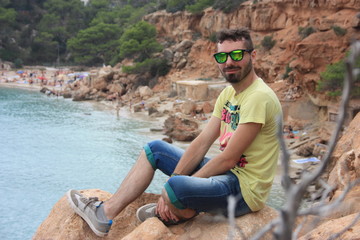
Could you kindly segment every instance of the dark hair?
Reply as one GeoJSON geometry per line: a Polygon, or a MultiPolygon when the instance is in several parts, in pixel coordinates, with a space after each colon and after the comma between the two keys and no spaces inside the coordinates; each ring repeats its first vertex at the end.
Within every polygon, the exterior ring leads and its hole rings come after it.
{"type": "Polygon", "coordinates": [[[237,29],[226,29],[218,31],[216,36],[217,38],[217,43],[222,43],[227,40],[238,41],[244,41],[247,49],[254,49],[252,40],[250,35],[250,31],[246,28],[241,28],[237,29]]]}

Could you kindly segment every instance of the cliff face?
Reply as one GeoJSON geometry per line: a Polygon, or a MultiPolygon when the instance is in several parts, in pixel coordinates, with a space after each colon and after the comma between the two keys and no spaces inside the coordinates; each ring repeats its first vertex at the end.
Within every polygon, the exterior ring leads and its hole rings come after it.
{"type": "Polygon", "coordinates": [[[228,14],[208,8],[200,15],[195,15],[185,12],[172,14],[161,11],[146,16],[145,20],[155,25],[158,32],[159,40],[166,46],[180,42],[186,39],[194,42],[187,59],[187,64],[182,69],[173,69],[168,79],[174,80],[188,78],[215,78],[219,76],[212,55],[216,48],[215,44],[209,40],[212,34],[223,28],[247,27],[252,31],[252,35],[258,54],[255,66],[257,73],[269,83],[282,80],[287,66],[293,68],[287,80],[291,85],[299,87],[302,93],[315,91],[316,82],[320,80],[319,73],[325,70],[326,65],[343,59],[353,39],[360,39],[360,21],[356,14],[360,12],[360,1],[353,0],[264,0],[257,3],[250,1],[244,3],[235,11],[228,14]],[[261,46],[261,42],[265,36],[270,36],[277,42],[271,50],[266,50],[261,46]],[[299,32],[300,28],[306,29],[311,27],[316,31],[310,35],[303,38],[299,32]],[[343,36],[335,34],[334,28],[336,26],[347,31],[343,36]]]}

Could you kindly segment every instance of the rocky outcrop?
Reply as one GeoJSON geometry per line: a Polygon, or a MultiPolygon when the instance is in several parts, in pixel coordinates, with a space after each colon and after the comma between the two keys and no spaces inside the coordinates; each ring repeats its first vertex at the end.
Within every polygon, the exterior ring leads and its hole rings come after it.
{"type": "Polygon", "coordinates": [[[198,122],[193,119],[189,118],[185,116],[181,116],[180,114],[176,114],[176,115],[169,116],[164,122],[165,134],[166,135],[175,140],[180,141],[191,141],[196,138],[199,134],[200,133],[199,126],[198,122]]]}
{"type": "Polygon", "coordinates": [[[318,227],[301,237],[300,236],[299,240],[320,239],[354,239],[359,239],[360,233],[360,223],[358,220],[352,227],[348,227],[350,223],[358,216],[358,213],[353,213],[355,214],[350,215],[340,218],[330,220],[324,223],[318,227]],[[349,228],[342,234],[343,235],[338,236],[337,234],[341,232],[346,228],[349,228]],[[330,238],[333,237],[335,238],[330,238]]]}
{"type": "MultiPolygon", "coordinates": [[[[131,240],[135,239],[148,240],[153,240],[164,239],[168,240],[193,239],[199,240],[218,239],[227,239],[229,228],[228,220],[224,217],[205,214],[201,214],[195,218],[183,224],[167,227],[157,218],[152,218],[142,223],[137,220],[135,215],[137,208],[147,203],[156,202],[159,195],[145,193],[121,212],[114,220],[111,230],[106,239],[113,240],[131,240]]],[[[102,239],[95,235],[85,222],[70,208],[65,195],[55,204],[48,217],[39,227],[33,237],[33,240],[53,239],[64,239],[73,240],[84,239],[88,240],[97,239],[102,239]]],[[[273,209],[266,206],[263,210],[240,217],[236,219],[236,224],[241,227],[241,233],[235,230],[235,235],[236,239],[244,238],[248,239],[266,224],[277,216],[277,212],[273,209]]],[[[82,193],[86,196],[97,196],[101,200],[107,200],[112,194],[99,190],[83,190],[82,193]]],[[[270,234],[261,239],[273,239],[270,234]]]]}
{"type": "MultiPolygon", "coordinates": [[[[358,113],[341,137],[332,156],[332,161],[328,169],[329,173],[328,184],[334,188],[328,199],[330,204],[337,201],[344,192],[345,189],[350,183],[360,179],[360,137],[360,113],[358,113]]],[[[358,204],[360,199],[360,185],[354,186],[345,196],[339,205],[328,212],[324,214],[326,218],[321,225],[317,227],[312,231],[299,239],[327,239],[334,234],[341,232],[345,227],[349,226],[358,215],[360,211],[360,205],[358,204]]],[[[360,223],[358,220],[353,226],[347,229],[339,239],[357,239],[360,233],[360,223]]],[[[325,172],[324,177],[326,178],[327,174],[325,172]]]]}
{"type": "Polygon", "coordinates": [[[336,148],[333,154],[333,162],[335,165],[331,168],[329,178],[329,184],[336,187],[342,191],[349,181],[353,181],[360,178],[360,127],[360,113],[358,113],[347,128],[345,132],[337,144],[336,148]]]}
{"type": "Polygon", "coordinates": [[[305,93],[314,91],[316,84],[320,79],[319,73],[325,70],[326,65],[341,60],[345,55],[352,40],[360,38],[359,21],[360,2],[355,0],[340,0],[324,1],[306,0],[302,1],[296,0],[264,0],[260,1],[248,1],[240,5],[238,9],[228,14],[209,8],[199,15],[193,15],[187,12],[180,12],[173,14],[161,11],[145,16],[145,20],[156,26],[159,40],[167,39],[163,44],[167,45],[170,39],[176,43],[186,40],[194,42],[188,55],[183,56],[186,60],[186,66],[180,69],[173,69],[170,75],[171,79],[183,79],[189,76],[217,78],[218,74],[216,67],[208,68],[213,61],[211,53],[215,51],[215,44],[205,40],[211,38],[212,34],[223,28],[248,27],[252,32],[254,43],[258,52],[258,56],[255,65],[258,74],[268,82],[282,80],[288,66],[291,69],[286,80],[303,92],[295,98],[301,97],[305,93]],[[261,42],[265,36],[270,36],[277,42],[271,50],[266,50],[261,47],[261,42]],[[300,29],[311,29],[315,32],[310,35],[302,35],[300,29]],[[345,35],[340,35],[335,32],[334,26],[345,30],[345,35]]]}

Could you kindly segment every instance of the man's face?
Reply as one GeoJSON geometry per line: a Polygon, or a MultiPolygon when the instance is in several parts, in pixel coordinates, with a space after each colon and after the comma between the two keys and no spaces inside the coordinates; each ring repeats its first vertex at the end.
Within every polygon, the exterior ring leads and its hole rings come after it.
{"type": "MultiPolygon", "coordinates": [[[[249,74],[253,67],[252,64],[251,53],[245,52],[241,61],[236,61],[232,60],[230,56],[227,57],[227,61],[222,64],[218,64],[219,69],[222,74],[229,83],[239,83],[249,74]]],[[[230,52],[234,50],[241,49],[247,49],[245,46],[244,41],[235,41],[227,40],[222,43],[218,43],[217,47],[219,52],[230,52]]]]}

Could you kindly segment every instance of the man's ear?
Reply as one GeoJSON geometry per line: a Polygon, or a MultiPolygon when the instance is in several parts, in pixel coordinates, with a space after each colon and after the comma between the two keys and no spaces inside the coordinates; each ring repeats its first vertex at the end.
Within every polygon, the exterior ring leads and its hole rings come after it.
{"type": "Polygon", "coordinates": [[[257,51],[255,50],[254,49],[251,53],[251,58],[254,63],[256,61],[257,51]]]}

